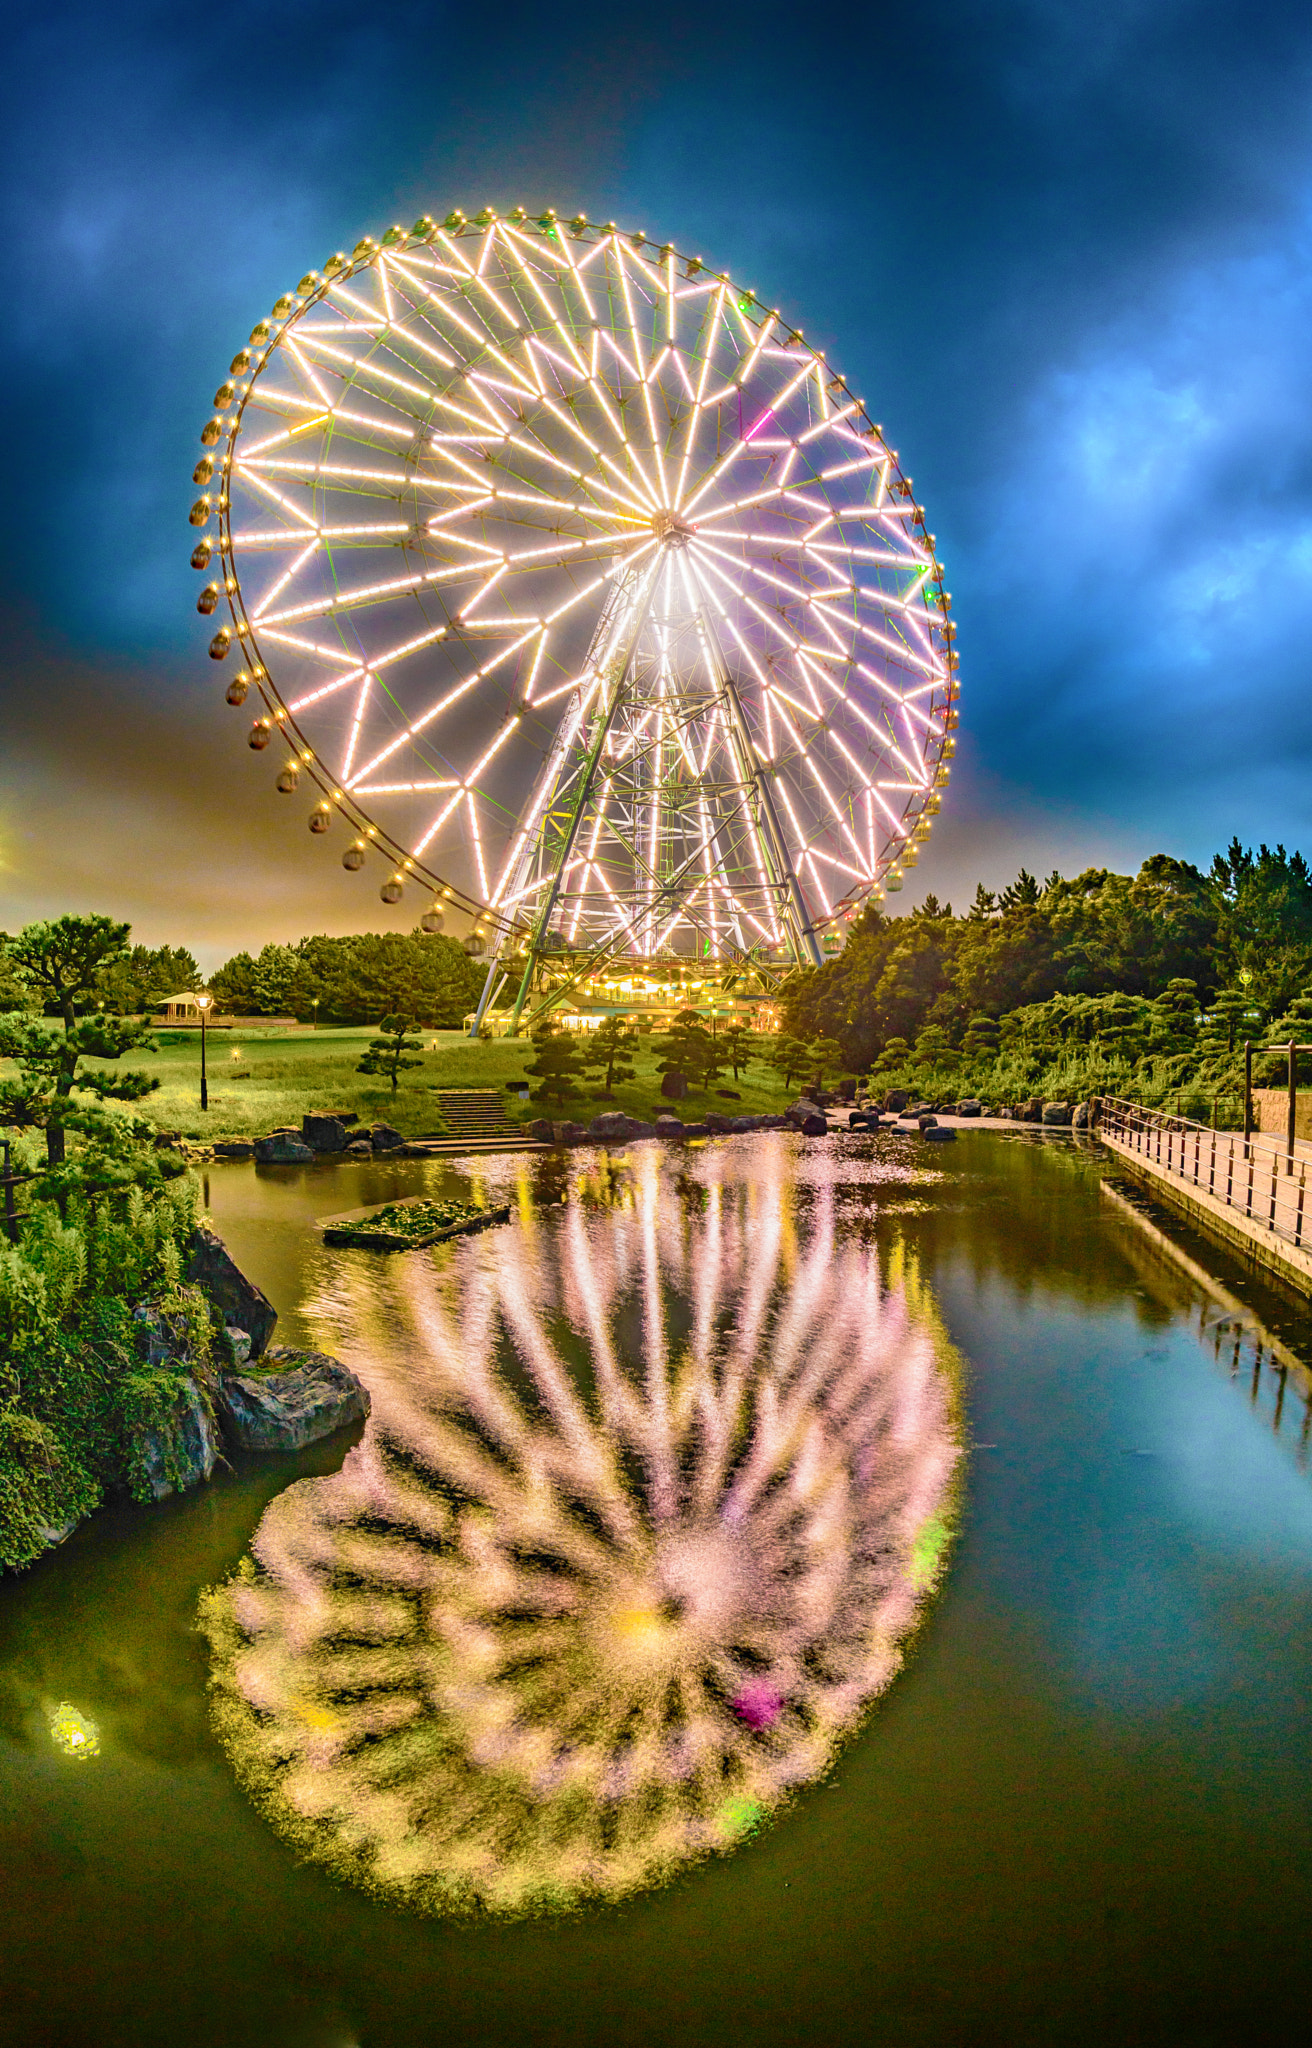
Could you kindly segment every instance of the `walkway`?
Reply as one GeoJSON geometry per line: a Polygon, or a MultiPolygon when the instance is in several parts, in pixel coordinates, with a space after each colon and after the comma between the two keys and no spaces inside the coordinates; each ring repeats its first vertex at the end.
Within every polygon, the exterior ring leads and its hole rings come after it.
{"type": "Polygon", "coordinates": [[[1312,1204],[1307,1201],[1307,1179],[1312,1147],[1299,1142],[1291,1159],[1283,1142],[1266,1133],[1253,1133],[1246,1145],[1242,1133],[1219,1131],[1115,1099],[1102,1099],[1096,1136],[1139,1178],[1198,1225],[1212,1230],[1245,1256],[1288,1279],[1302,1291],[1312,1293],[1312,1204]]]}

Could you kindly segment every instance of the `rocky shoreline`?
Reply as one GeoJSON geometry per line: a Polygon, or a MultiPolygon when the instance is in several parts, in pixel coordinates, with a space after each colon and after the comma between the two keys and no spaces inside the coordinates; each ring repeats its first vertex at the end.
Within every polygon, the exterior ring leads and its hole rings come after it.
{"type": "MultiPolygon", "coordinates": [[[[910,1091],[894,1088],[877,1099],[865,1094],[839,1104],[826,1092],[817,1100],[801,1096],[784,1113],[732,1115],[712,1111],[692,1123],[666,1112],[647,1122],[622,1111],[601,1112],[588,1122],[539,1118],[523,1125],[524,1145],[574,1146],[656,1139],[674,1142],[703,1137],[788,1129],[806,1137],[826,1136],[831,1128],[829,1111],[837,1106],[850,1112],[850,1122],[835,1122],[834,1129],[891,1128],[900,1121],[927,1131],[942,1117],[1038,1123],[1050,1127],[1091,1128],[1092,1104],[1036,1099],[994,1108],[973,1097],[954,1102],[915,1101],[910,1091]]],[[[432,1157],[434,1145],[453,1146],[455,1141],[430,1138],[409,1139],[385,1122],[361,1128],[352,1113],[305,1116],[300,1127],[279,1127],[259,1138],[196,1144],[177,1132],[160,1132],[155,1146],[178,1151],[191,1164],[228,1161],[273,1165],[308,1164],[322,1158],[359,1160],[381,1156],[432,1157]]]]}
{"type": "MultiPolygon", "coordinates": [[[[132,1456],[143,1496],[156,1502],[208,1482],[227,1452],[287,1452],[366,1420],[370,1410],[369,1391],[344,1363],[322,1352],[270,1345],[278,1315],[266,1296],[238,1267],[220,1238],[203,1224],[194,1231],[183,1279],[205,1295],[217,1327],[210,1357],[197,1356],[178,1321],[149,1302],[133,1309],[139,1351],[147,1367],[167,1367],[175,1377],[175,1391],[169,1412],[136,1435],[132,1456]]],[[[47,1550],[65,1541],[81,1521],[46,1530],[47,1550]]]]}

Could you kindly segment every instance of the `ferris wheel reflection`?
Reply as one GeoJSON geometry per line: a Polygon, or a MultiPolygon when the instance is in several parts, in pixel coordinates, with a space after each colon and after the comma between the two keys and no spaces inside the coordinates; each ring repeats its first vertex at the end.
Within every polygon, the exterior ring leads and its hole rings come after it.
{"type": "Polygon", "coordinates": [[[773,1175],[758,1151],[750,1178],[686,1178],[646,1148],[608,1199],[539,1210],[440,1259],[351,1257],[336,1267],[334,1312],[356,1361],[371,1360],[372,1423],[337,1476],[295,1483],[268,1508],[241,1570],[203,1604],[213,1655],[217,1727],[241,1777],[274,1825],[318,1861],[399,1903],[425,1910],[549,1911],[633,1892],[747,1836],[797,1787],[816,1778],[900,1665],[901,1649],[940,1567],[956,1449],[949,1373],[929,1313],[880,1273],[874,1247],[838,1230],[826,1188],[799,1206],[781,1147],[773,1175]]]}

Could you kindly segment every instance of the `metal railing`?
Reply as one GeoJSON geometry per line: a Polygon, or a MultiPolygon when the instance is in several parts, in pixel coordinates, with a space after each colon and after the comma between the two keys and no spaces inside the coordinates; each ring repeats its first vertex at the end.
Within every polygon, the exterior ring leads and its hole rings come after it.
{"type": "Polygon", "coordinates": [[[1312,1229],[1312,1217],[1305,1208],[1307,1161],[1293,1146],[1264,1133],[1229,1133],[1116,1098],[1103,1097],[1097,1109],[1097,1133],[1159,1173],[1204,1192],[1258,1228],[1301,1248],[1312,1229]]]}

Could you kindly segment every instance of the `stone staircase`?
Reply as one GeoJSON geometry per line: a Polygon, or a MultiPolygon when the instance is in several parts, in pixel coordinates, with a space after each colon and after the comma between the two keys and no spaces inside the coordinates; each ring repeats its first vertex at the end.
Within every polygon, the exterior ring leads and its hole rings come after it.
{"type": "Polygon", "coordinates": [[[467,1144],[496,1143],[517,1139],[522,1142],[528,1135],[522,1127],[509,1123],[504,1113],[502,1096],[498,1090],[445,1090],[437,1092],[437,1103],[449,1128],[452,1140],[467,1144]]]}

